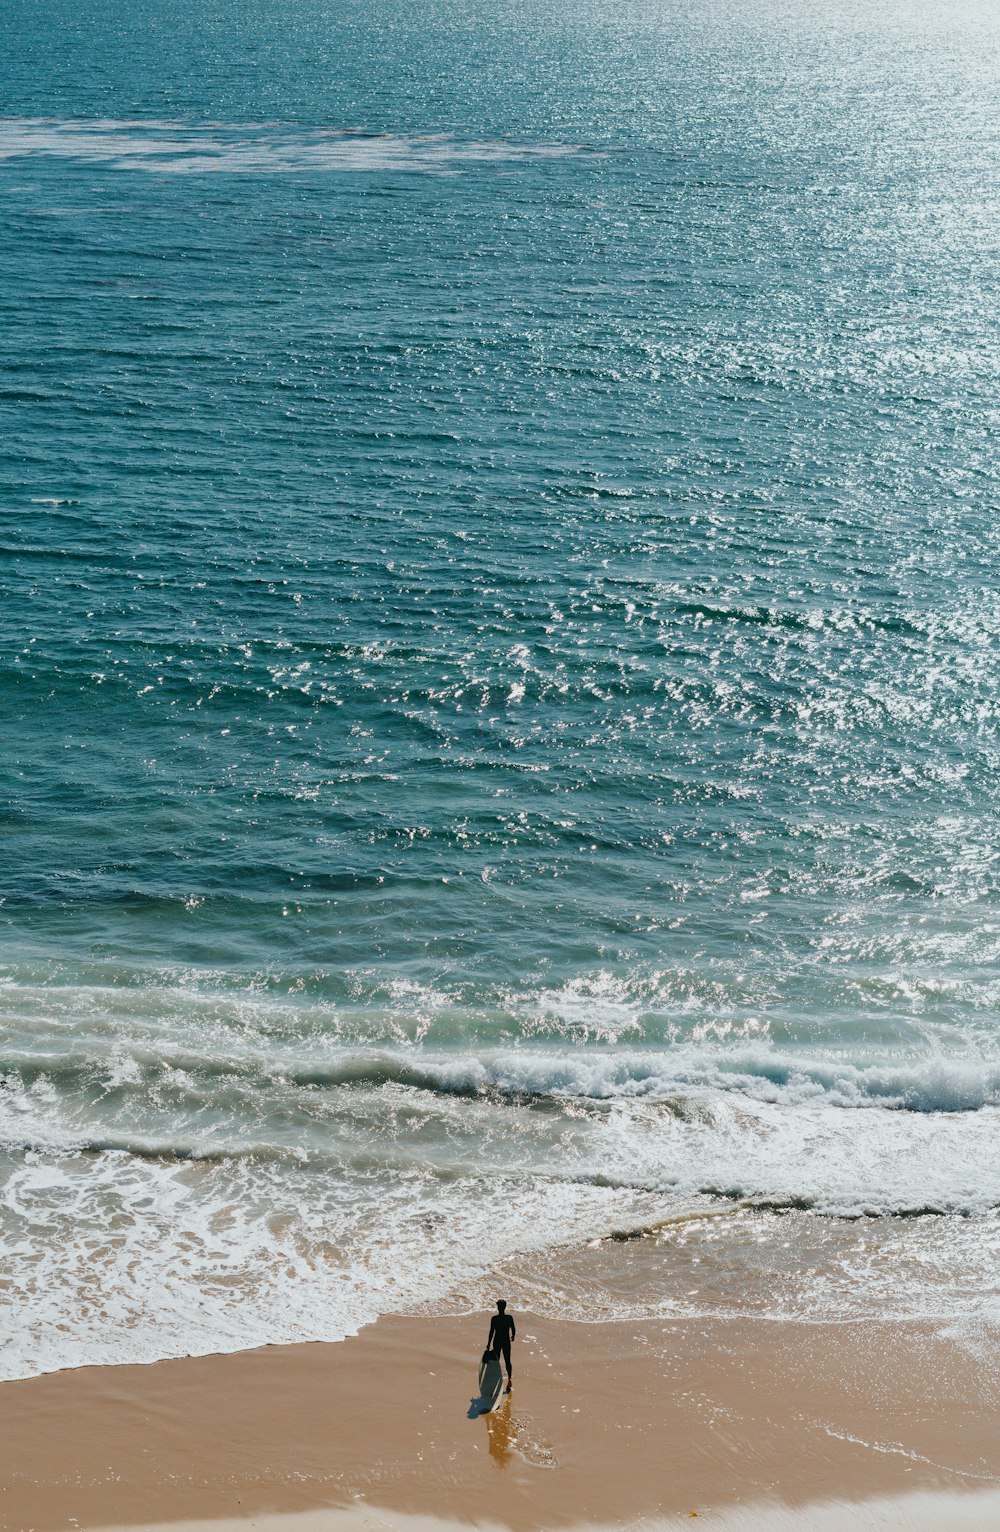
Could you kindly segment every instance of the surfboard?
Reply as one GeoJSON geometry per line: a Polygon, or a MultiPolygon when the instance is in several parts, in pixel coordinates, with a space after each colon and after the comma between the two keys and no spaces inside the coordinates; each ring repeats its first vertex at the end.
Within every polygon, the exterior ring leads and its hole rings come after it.
{"type": "Polygon", "coordinates": [[[503,1374],[498,1354],[486,1351],[480,1364],[479,1375],[480,1398],[479,1403],[480,1413],[491,1413],[500,1401],[503,1391],[503,1374]]]}

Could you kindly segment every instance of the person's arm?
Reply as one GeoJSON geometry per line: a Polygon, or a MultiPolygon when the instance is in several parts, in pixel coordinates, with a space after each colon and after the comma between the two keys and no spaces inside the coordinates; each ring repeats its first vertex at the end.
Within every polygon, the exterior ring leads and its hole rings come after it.
{"type": "Polygon", "coordinates": [[[510,1337],[512,1342],[516,1335],[516,1327],[512,1316],[511,1315],[510,1326],[510,1337]]]}
{"type": "Polygon", "coordinates": [[[496,1325],[496,1317],[494,1316],[491,1320],[488,1338],[487,1347],[488,1350],[493,1350],[496,1325]]]}

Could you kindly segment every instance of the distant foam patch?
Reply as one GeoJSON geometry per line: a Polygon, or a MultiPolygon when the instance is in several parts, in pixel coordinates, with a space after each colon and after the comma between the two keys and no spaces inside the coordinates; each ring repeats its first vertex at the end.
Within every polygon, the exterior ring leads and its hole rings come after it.
{"type": "Polygon", "coordinates": [[[310,171],[372,172],[384,171],[447,172],[471,164],[503,164],[564,157],[581,151],[573,145],[547,144],[535,145],[504,141],[461,141],[440,135],[375,134],[319,128],[302,129],[283,124],[189,125],[164,121],[97,120],[0,118],[0,161],[40,158],[60,158],[125,170],[175,174],[277,174],[310,171]]]}

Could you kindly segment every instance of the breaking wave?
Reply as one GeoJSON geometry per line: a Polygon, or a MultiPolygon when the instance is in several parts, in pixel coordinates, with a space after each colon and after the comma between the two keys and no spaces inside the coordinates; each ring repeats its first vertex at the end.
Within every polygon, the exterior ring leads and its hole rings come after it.
{"type": "Polygon", "coordinates": [[[631,1100],[665,1104],[683,1113],[683,1103],[709,1093],[724,1093],[775,1104],[934,1113],[974,1112],[988,1106],[1000,1106],[1000,1060],[936,1057],[919,1060],[853,1062],[842,1058],[810,1058],[768,1049],[699,1049],[691,1047],[652,1051],[590,1048],[559,1052],[527,1047],[480,1053],[307,1046],[301,1051],[312,1057],[285,1060],[247,1046],[221,1056],[166,1040],[157,1050],[106,1051],[68,1058],[6,1054],[0,1079],[0,1092],[16,1078],[28,1085],[41,1079],[71,1089],[107,1071],[148,1083],[168,1069],[190,1073],[193,1079],[227,1080],[240,1089],[288,1088],[330,1090],[352,1086],[374,1088],[391,1085],[455,1097],[504,1097],[542,1104],[549,1100],[606,1103],[631,1100]]]}

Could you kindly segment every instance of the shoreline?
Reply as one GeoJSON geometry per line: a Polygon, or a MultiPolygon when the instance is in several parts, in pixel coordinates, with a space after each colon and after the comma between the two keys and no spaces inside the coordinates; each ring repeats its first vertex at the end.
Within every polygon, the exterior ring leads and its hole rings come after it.
{"type": "Polygon", "coordinates": [[[849,1323],[714,1318],[631,1322],[556,1321],[521,1311],[514,1353],[515,1393],[491,1416],[468,1418],[488,1317],[388,1317],[347,1339],[122,1366],[81,1368],[0,1384],[0,1424],[7,1466],[0,1498],[2,1532],[48,1532],[203,1523],[269,1527],[274,1532],[351,1532],[352,1528],[495,1525],[519,1532],[543,1528],[666,1525],[696,1517],[733,1531],[794,1513],[796,1526],[864,1526],[869,1506],[878,1526],[996,1526],[1000,1521],[1000,1385],[991,1367],[930,1326],[873,1320],[849,1323]],[[945,1521],[939,1496],[957,1497],[945,1521]]]}

